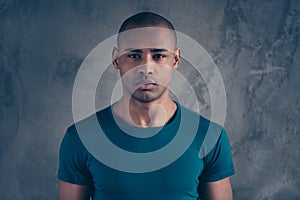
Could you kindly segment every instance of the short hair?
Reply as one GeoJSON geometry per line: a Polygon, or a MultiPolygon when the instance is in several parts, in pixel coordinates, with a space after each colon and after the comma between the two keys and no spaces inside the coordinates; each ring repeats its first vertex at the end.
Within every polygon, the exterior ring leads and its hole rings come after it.
{"type": "Polygon", "coordinates": [[[160,25],[165,25],[167,28],[172,30],[175,31],[175,29],[173,25],[170,21],[158,14],[150,12],[142,12],[137,14],[136,14],[126,19],[122,24],[118,32],[119,33],[120,33],[130,29],[127,28],[131,25],[135,25],[139,27],[148,27],[160,25]]]}
{"type": "Polygon", "coordinates": [[[121,25],[119,29],[118,34],[117,41],[119,45],[119,37],[120,33],[124,32],[128,30],[135,29],[129,26],[133,25],[133,27],[137,27],[141,28],[146,27],[154,27],[159,25],[163,25],[167,27],[165,28],[172,30],[173,34],[174,32],[175,40],[175,44],[177,43],[177,39],[176,32],[174,26],[170,21],[158,14],[150,12],[140,12],[142,13],[138,13],[126,19],[121,25]]]}

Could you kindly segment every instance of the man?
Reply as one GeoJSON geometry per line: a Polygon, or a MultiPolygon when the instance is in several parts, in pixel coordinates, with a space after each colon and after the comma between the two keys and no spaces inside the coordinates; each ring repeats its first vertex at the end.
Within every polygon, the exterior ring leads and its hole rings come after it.
{"type": "MultiPolygon", "coordinates": [[[[171,200],[203,199],[222,200],[232,199],[232,191],[229,176],[234,174],[229,142],[225,130],[197,114],[185,108],[170,98],[168,85],[172,77],[172,71],[179,67],[180,57],[180,50],[177,46],[175,30],[172,24],[166,19],[159,15],[147,12],[143,12],[135,15],[124,21],[119,31],[118,40],[118,47],[113,49],[113,65],[119,71],[122,78],[123,92],[121,99],[112,105],[96,113],[99,124],[107,137],[117,146],[129,152],[140,153],[154,152],[167,145],[180,133],[184,139],[195,132],[193,140],[178,159],[159,168],[142,172],[124,171],[111,167],[95,158],[80,139],[76,124],[68,128],[61,145],[58,175],[59,183],[59,196],[61,200],[86,200],[91,198],[95,200],[115,200],[119,199],[130,200],[158,199],[171,200]],[[203,157],[199,157],[199,152],[210,123],[221,130],[212,149],[203,157]],[[196,123],[197,127],[196,132],[191,127],[196,123]],[[152,135],[144,136],[150,131],[152,135]]],[[[111,154],[111,159],[120,159],[109,152],[104,153],[111,154]]],[[[158,158],[156,162],[165,162],[158,158]]],[[[146,167],[154,163],[145,163],[146,167]]],[[[89,120],[85,118],[81,124],[89,120]]]]}

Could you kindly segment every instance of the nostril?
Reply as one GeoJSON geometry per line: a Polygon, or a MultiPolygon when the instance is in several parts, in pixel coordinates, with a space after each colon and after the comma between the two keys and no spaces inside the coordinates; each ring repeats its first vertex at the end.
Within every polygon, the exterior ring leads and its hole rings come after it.
{"type": "Polygon", "coordinates": [[[138,71],[139,76],[140,75],[144,75],[145,74],[143,70],[140,68],[138,71]]]}
{"type": "Polygon", "coordinates": [[[139,73],[137,74],[144,75],[150,75],[148,74],[152,75],[153,73],[153,68],[152,70],[153,66],[151,65],[140,65],[142,66],[138,66],[137,72],[139,73]]]}

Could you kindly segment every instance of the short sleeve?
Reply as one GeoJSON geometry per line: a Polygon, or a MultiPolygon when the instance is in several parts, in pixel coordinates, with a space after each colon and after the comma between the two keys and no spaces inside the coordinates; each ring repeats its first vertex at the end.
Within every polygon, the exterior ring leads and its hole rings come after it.
{"type": "Polygon", "coordinates": [[[88,157],[88,153],[81,141],[76,130],[75,126],[73,124],[66,132],[63,138],[60,146],[59,155],[59,164],[58,168],[57,177],[59,180],[75,184],[83,185],[87,185],[91,183],[91,177],[88,169],[86,164],[88,157]]]}
{"type": "Polygon", "coordinates": [[[202,181],[207,182],[211,182],[220,180],[230,176],[234,174],[235,172],[232,160],[232,158],[229,140],[227,134],[223,128],[222,131],[217,142],[214,146],[212,150],[204,157],[204,169],[200,178],[202,181]]]}

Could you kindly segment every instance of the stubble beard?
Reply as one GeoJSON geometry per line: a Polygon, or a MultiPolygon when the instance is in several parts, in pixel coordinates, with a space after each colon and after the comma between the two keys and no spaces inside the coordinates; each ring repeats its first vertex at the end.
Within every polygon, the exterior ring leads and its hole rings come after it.
{"type": "Polygon", "coordinates": [[[148,90],[142,91],[136,90],[132,93],[131,94],[131,98],[141,103],[150,103],[155,101],[161,98],[165,92],[166,92],[167,88],[163,86],[158,86],[158,91],[150,91],[152,90],[146,91],[148,90]]]}

